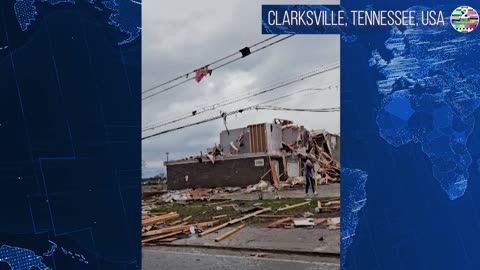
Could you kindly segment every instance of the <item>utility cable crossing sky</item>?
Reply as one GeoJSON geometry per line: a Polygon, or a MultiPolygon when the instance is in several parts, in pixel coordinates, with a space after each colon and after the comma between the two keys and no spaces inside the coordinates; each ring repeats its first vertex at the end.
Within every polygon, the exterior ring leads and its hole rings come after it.
{"type": "Polygon", "coordinates": [[[206,107],[200,110],[195,110],[191,113],[185,114],[174,119],[163,121],[157,124],[150,125],[144,128],[142,131],[143,132],[151,130],[171,124],[196,116],[200,114],[233,104],[250,98],[271,92],[276,90],[304,80],[324,73],[335,69],[339,68],[339,63],[334,63],[332,64],[326,65],[309,72],[305,73],[298,77],[291,80],[285,81],[268,88],[262,89],[233,98],[228,99],[222,102],[222,101],[216,103],[206,107]]]}
{"type": "MultiPolygon", "coordinates": [[[[211,71],[217,70],[241,59],[256,52],[263,50],[267,48],[283,41],[294,36],[293,34],[292,34],[273,41],[257,49],[251,50],[258,46],[279,36],[279,34],[256,43],[252,45],[215,61],[202,67],[209,67],[215,64],[217,64],[234,56],[240,53],[240,56],[231,60],[209,69],[211,71]]],[[[180,79],[185,78],[184,80],[155,92],[142,97],[142,101],[153,97],[157,95],[168,91],[174,88],[187,82],[195,79],[195,76],[193,75],[189,78],[189,75],[194,74],[196,71],[195,69],[194,71],[188,72],[182,75],[168,81],[152,87],[142,92],[142,95],[149,93],[163,86],[165,86],[180,79]]]]}
{"type": "Polygon", "coordinates": [[[275,110],[290,111],[313,112],[336,112],[340,110],[340,107],[324,108],[314,108],[310,109],[300,108],[287,108],[275,106],[261,106],[265,104],[282,99],[283,99],[308,90],[315,90],[319,91],[323,90],[332,89],[332,86],[322,88],[314,89],[303,89],[291,94],[278,97],[272,99],[255,105],[235,110],[228,112],[223,112],[219,115],[214,117],[209,118],[196,122],[184,125],[174,128],[155,133],[141,138],[144,140],[159,136],[168,133],[182,129],[198,125],[220,119],[226,120],[227,117],[230,116],[248,111],[255,110],[275,110]]]}

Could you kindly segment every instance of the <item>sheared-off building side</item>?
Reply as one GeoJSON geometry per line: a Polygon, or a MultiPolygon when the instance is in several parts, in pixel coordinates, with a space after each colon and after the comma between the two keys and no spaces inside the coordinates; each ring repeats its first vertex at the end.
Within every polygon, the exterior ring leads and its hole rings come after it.
{"type": "Polygon", "coordinates": [[[192,188],[239,187],[244,187],[255,184],[262,180],[269,181],[278,189],[287,185],[294,179],[302,176],[303,163],[301,156],[308,156],[316,161],[315,170],[320,180],[331,181],[339,181],[340,136],[321,130],[310,130],[308,138],[304,138],[301,126],[297,126],[288,120],[275,119],[272,123],[253,124],[246,127],[230,130],[225,130],[220,133],[220,143],[197,156],[184,159],[165,162],[167,169],[168,189],[173,190],[192,188]],[[310,143],[305,148],[305,139],[310,143]]]}

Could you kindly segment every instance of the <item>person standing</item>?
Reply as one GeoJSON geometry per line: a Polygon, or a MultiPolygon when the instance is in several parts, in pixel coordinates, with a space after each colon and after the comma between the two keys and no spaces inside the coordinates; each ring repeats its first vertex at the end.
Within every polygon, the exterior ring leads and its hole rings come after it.
{"type": "Polygon", "coordinates": [[[310,133],[302,124],[301,128],[302,132],[301,134],[302,140],[302,144],[307,150],[309,147],[310,137],[310,133]]]}
{"type": "Polygon", "coordinates": [[[312,190],[314,195],[318,195],[317,194],[315,190],[315,183],[313,178],[313,174],[314,166],[310,159],[310,158],[307,157],[304,166],[304,174],[306,185],[305,193],[307,197],[308,196],[308,192],[311,185],[312,190]]]}

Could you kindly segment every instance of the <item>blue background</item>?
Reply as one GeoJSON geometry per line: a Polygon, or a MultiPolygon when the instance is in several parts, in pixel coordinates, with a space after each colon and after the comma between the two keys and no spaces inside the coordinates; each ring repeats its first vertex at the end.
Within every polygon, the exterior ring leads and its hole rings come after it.
{"type": "MultiPolygon", "coordinates": [[[[0,3],[0,235],[0,246],[7,245],[27,249],[40,256],[51,248],[51,241],[59,245],[53,256],[43,256],[43,263],[53,269],[138,269],[141,265],[140,236],[140,207],[141,149],[140,145],[141,107],[140,95],[141,79],[140,5],[127,1],[61,1],[41,1],[5,0],[0,3]],[[33,19],[27,29],[20,26],[26,19],[17,14],[15,2],[22,2],[26,5],[36,7],[35,13],[23,15],[33,19]],[[82,254],[87,262],[79,259],[82,254]]],[[[11,269],[6,263],[0,262],[0,269],[11,269]]]]}
{"type": "MultiPolygon", "coordinates": [[[[444,11],[446,25],[442,27],[419,27],[421,31],[413,33],[406,31],[405,27],[365,26],[323,29],[309,28],[268,27],[262,26],[262,33],[307,33],[311,34],[336,33],[341,34],[341,125],[342,147],[341,159],[342,169],[341,198],[342,202],[342,249],[342,269],[480,269],[480,258],[477,254],[480,241],[480,128],[478,124],[480,117],[478,108],[480,92],[479,51],[480,29],[467,34],[456,32],[449,24],[449,14],[458,6],[469,5],[479,9],[478,2],[440,1],[341,1],[344,10],[404,10],[420,4],[416,9],[430,8],[444,11]],[[376,83],[392,77],[396,83],[389,88],[390,93],[382,93],[383,88],[376,83]],[[406,104],[398,102],[392,107],[392,102],[396,97],[394,93],[408,96],[406,104]],[[372,63],[374,52],[381,55],[387,64],[372,63]],[[402,57],[417,60],[402,64],[393,63],[402,57]],[[408,121],[403,121],[399,115],[412,113],[408,121]],[[404,77],[395,78],[397,72],[402,73],[404,77]],[[443,64],[435,60],[449,60],[443,64]]],[[[274,8],[279,10],[294,9],[322,9],[326,7],[290,5],[274,8]]]]}

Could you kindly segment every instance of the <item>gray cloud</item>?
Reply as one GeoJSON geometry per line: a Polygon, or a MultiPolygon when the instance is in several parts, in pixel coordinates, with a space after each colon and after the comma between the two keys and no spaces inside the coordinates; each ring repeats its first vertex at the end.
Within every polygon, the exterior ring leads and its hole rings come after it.
{"type": "MultiPolygon", "coordinates": [[[[261,4],[270,3],[282,3],[278,1],[198,1],[162,1],[144,0],[142,14],[142,78],[143,90],[185,73],[268,37],[261,35],[261,4]]],[[[205,105],[214,103],[226,97],[234,97],[312,70],[325,64],[339,61],[340,40],[337,35],[312,36],[298,35],[279,43],[216,71],[198,83],[191,81],[153,98],[146,100],[142,103],[143,124],[146,125],[185,114],[205,105]]],[[[176,131],[143,141],[142,156],[147,163],[148,170],[162,169],[166,151],[170,152],[170,159],[178,159],[197,154],[219,141],[219,133],[225,128],[222,119],[204,124],[176,131]]],[[[251,111],[228,118],[228,128],[242,127],[253,123],[270,122],[275,118],[290,119],[311,129],[323,128],[333,132],[339,132],[340,124],[340,113],[318,113],[271,111],[251,111]]],[[[339,80],[340,75],[337,69],[278,90],[202,114],[165,127],[171,128],[219,115],[220,110],[229,111],[256,104],[269,99],[307,88],[320,87],[339,80]]],[[[336,107],[340,105],[340,93],[336,89],[308,95],[300,94],[285,100],[280,106],[295,108],[311,108],[336,107]]],[[[323,4],[335,4],[335,0],[331,2],[323,4]]],[[[147,131],[143,135],[152,133],[147,131]]],[[[161,128],[154,131],[165,130],[161,128]]]]}

